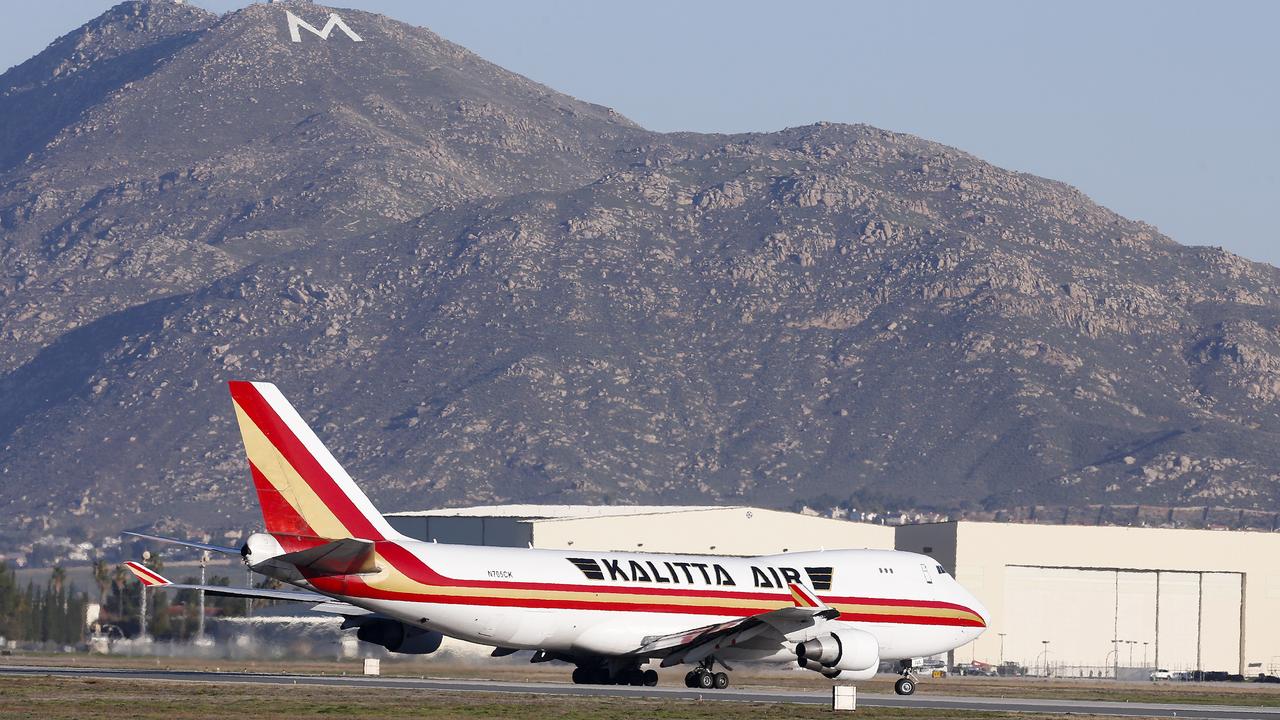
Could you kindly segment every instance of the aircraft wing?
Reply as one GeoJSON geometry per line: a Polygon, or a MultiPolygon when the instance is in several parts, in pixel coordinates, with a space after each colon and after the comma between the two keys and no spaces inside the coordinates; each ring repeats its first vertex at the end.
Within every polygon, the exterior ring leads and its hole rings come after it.
{"type": "Polygon", "coordinates": [[[318,603],[324,604],[345,605],[345,603],[330,603],[332,598],[316,593],[299,590],[280,590],[261,588],[245,588],[216,585],[209,585],[174,583],[139,563],[130,561],[124,565],[145,585],[151,588],[170,590],[202,590],[211,595],[318,603]]]}
{"type": "Polygon", "coordinates": [[[326,603],[331,599],[326,596],[315,593],[297,590],[277,590],[262,588],[245,588],[214,585],[184,584],[172,583],[172,584],[157,586],[161,589],[186,590],[203,590],[206,594],[218,596],[319,603],[326,603]]]}
{"type": "Polygon", "coordinates": [[[643,644],[632,654],[648,656],[664,656],[660,666],[667,667],[678,664],[698,662],[717,651],[746,641],[766,632],[773,631],[783,636],[821,621],[833,619],[839,616],[839,611],[825,604],[811,591],[799,583],[789,585],[795,605],[669,635],[646,638],[643,644]]]}

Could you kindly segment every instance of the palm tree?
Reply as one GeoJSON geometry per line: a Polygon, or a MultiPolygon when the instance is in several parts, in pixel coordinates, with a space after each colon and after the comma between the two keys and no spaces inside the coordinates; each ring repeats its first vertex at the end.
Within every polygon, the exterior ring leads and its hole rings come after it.
{"type": "Polygon", "coordinates": [[[54,598],[60,598],[63,612],[67,611],[67,597],[62,593],[66,579],[66,570],[60,565],[55,565],[52,571],[51,580],[54,598]]]}
{"type": "Polygon", "coordinates": [[[66,569],[59,565],[55,565],[52,570],[51,581],[55,594],[61,593],[63,587],[66,579],[66,569]]]}
{"type": "Polygon", "coordinates": [[[124,613],[123,603],[124,601],[124,593],[129,573],[123,564],[117,564],[112,572],[111,581],[117,593],[117,610],[116,621],[119,622],[123,619],[124,613]]]}
{"type": "Polygon", "coordinates": [[[105,598],[107,590],[111,583],[111,570],[110,566],[104,558],[100,557],[95,560],[93,567],[93,579],[99,590],[99,594],[98,603],[100,608],[105,607],[105,598]]]}

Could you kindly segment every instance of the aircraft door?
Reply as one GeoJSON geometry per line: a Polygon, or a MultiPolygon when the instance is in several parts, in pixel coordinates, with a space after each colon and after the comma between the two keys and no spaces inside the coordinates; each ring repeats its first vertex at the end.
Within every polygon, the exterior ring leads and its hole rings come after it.
{"type": "Polygon", "coordinates": [[[926,583],[929,584],[933,584],[933,572],[932,574],[928,565],[922,563],[920,566],[926,583]]]}

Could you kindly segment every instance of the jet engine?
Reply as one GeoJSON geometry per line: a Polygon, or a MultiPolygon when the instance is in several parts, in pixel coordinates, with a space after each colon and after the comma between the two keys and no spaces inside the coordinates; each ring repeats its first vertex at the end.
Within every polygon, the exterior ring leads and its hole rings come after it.
{"type": "Polygon", "coordinates": [[[798,666],[819,672],[830,678],[841,676],[852,679],[867,679],[874,676],[879,664],[879,646],[875,638],[869,633],[854,629],[839,629],[828,634],[797,644],[796,651],[798,666]]]}
{"type": "Polygon", "coordinates": [[[360,625],[357,631],[357,638],[362,641],[382,646],[392,652],[407,654],[430,654],[440,647],[443,637],[440,633],[411,626],[395,620],[387,619],[374,619],[360,625]]]}

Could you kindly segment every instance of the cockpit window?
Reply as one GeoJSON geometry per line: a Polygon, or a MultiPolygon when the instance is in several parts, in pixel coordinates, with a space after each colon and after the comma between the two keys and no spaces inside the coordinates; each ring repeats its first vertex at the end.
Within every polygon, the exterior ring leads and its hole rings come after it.
{"type": "Polygon", "coordinates": [[[937,565],[937,573],[940,574],[946,574],[946,572],[943,567],[942,565],[937,565]]]}

